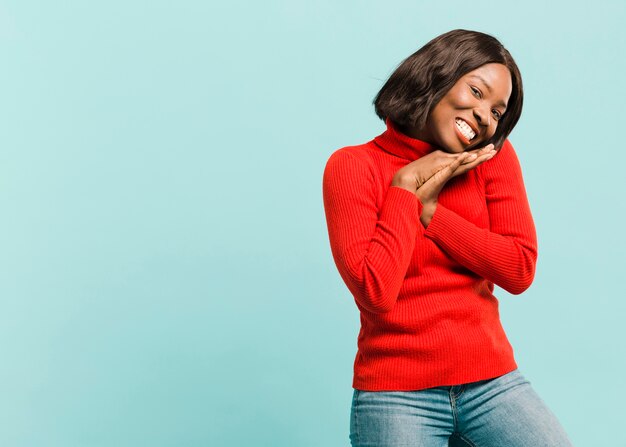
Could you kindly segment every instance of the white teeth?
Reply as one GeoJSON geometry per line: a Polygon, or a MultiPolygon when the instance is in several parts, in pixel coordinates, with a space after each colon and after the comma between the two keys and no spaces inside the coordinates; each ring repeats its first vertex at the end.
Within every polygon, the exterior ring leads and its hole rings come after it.
{"type": "Polygon", "coordinates": [[[464,121],[460,119],[456,119],[455,121],[457,126],[463,135],[469,140],[473,139],[476,135],[475,133],[469,125],[464,121]]]}

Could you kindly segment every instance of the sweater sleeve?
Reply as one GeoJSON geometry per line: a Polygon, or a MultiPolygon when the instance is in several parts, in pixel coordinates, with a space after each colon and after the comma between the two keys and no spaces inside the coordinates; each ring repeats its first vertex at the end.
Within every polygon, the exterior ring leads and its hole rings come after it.
{"type": "Polygon", "coordinates": [[[323,176],[323,199],[331,249],[335,263],[342,278],[354,297],[357,304],[369,312],[382,313],[390,311],[394,306],[412,257],[422,206],[415,194],[402,188],[393,186],[389,187],[379,210],[376,204],[378,188],[374,174],[365,160],[345,150],[338,150],[328,159],[323,176]]]}
{"type": "Polygon", "coordinates": [[[530,286],[534,278],[537,255],[537,241],[535,228],[529,205],[518,158],[510,142],[506,140],[500,151],[493,159],[478,167],[483,177],[485,184],[486,201],[489,217],[489,229],[480,228],[452,211],[439,204],[424,234],[436,243],[456,261],[469,269],[513,294],[520,294],[530,286]]]}

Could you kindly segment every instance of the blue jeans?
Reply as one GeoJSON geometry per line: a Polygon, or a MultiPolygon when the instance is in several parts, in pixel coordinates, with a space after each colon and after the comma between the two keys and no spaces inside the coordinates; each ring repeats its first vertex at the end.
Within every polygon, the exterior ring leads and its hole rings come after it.
{"type": "Polygon", "coordinates": [[[350,420],[350,438],[353,447],[395,447],[404,446],[427,447],[446,447],[456,438],[456,445],[467,445],[473,447],[565,447],[572,445],[559,421],[533,389],[529,381],[517,369],[511,372],[496,378],[454,386],[444,386],[415,391],[368,391],[354,390],[350,420]]]}

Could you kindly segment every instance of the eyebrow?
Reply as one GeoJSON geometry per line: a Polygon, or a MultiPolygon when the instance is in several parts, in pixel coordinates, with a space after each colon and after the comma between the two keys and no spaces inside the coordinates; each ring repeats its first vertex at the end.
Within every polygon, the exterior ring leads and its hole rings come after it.
{"type": "MultiPolygon", "coordinates": [[[[470,76],[478,79],[486,86],[490,93],[492,93],[492,89],[490,85],[488,84],[484,78],[479,75],[475,74],[470,76]]],[[[508,107],[506,103],[504,101],[500,101],[497,105],[500,105],[506,109],[508,107]]]]}

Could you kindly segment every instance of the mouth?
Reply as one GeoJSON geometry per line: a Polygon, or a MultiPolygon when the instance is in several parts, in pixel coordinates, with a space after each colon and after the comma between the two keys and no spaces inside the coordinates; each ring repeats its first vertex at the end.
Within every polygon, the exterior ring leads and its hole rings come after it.
{"type": "Polygon", "coordinates": [[[464,120],[460,118],[455,118],[455,126],[457,133],[461,138],[462,141],[466,144],[470,144],[477,134],[477,131],[468,123],[464,120]]]}

